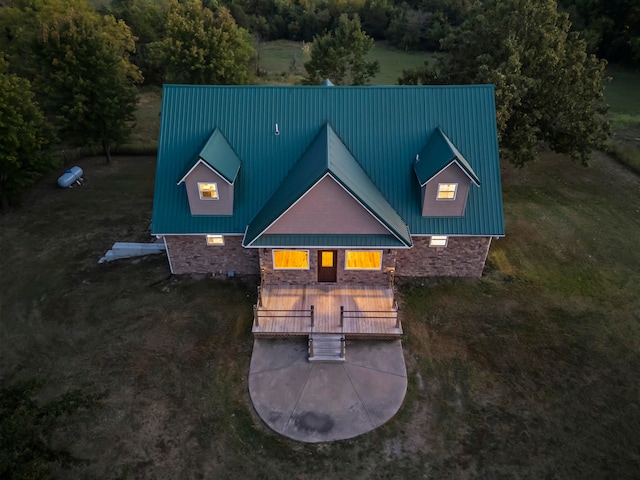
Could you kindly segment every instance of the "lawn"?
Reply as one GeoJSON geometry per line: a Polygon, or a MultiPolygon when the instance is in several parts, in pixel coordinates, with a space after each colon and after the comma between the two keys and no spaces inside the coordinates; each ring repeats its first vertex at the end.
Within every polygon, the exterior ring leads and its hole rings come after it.
{"type": "Polygon", "coordinates": [[[610,66],[607,71],[611,78],[611,80],[605,88],[605,98],[611,109],[611,113],[610,117],[614,127],[635,126],[640,126],[640,76],[638,72],[634,72],[615,66],[610,66]]]}
{"type": "Polygon", "coordinates": [[[65,445],[86,462],[56,476],[68,478],[436,478],[635,478],[640,468],[640,409],[637,386],[640,381],[640,254],[636,246],[640,233],[639,178],[600,154],[587,169],[555,155],[545,153],[539,162],[519,170],[503,167],[507,237],[493,242],[485,275],[481,280],[445,280],[399,283],[399,293],[405,332],[404,346],[409,378],[408,396],[399,414],[385,426],[356,439],[331,444],[307,445],[286,440],[269,431],[255,415],[248,397],[246,379],[251,351],[251,306],[256,296],[255,279],[222,281],[199,276],[170,277],[166,259],[161,256],[97,265],[97,261],[114,241],[147,241],[151,209],[154,171],[154,157],[118,157],[111,166],[96,157],[81,160],[87,183],[68,191],[54,188],[56,175],[48,176],[25,200],[24,208],[0,217],[2,352],[0,373],[4,386],[35,377],[45,382],[36,400],[44,402],[74,388],[104,396],[100,406],[63,418],[51,440],[56,445],[65,445]]]}
{"type": "MultiPolygon", "coordinates": [[[[259,67],[265,74],[262,81],[269,83],[285,83],[300,82],[304,71],[303,64],[309,60],[308,48],[311,44],[306,44],[306,49],[304,43],[285,40],[279,40],[265,43],[259,47],[260,62],[259,67]],[[295,58],[295,69],[292,68],[292,58],[295,58]]],[[[408,52],[392,48],[385,42],[376,42],[374,49],[368,55],[368,60],[379,60],[381,67],[380,71],[371,81],[371,85],[396,85],[404,70],[422,65],[425,60],[433,60],[433,54],[426,52],[408,52]]]]}

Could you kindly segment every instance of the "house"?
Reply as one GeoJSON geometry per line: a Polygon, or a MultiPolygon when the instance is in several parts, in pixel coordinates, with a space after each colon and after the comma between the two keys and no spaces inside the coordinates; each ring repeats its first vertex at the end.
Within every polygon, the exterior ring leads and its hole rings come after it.
{"type": "Polygon", "coordinates": [[[152,233],[164,239],[172,274],[205,273],[216,275],[260,274],[262,290],[278,287],[307,288],[359,286],[387,288],[397,276],[481,276],[491,241],[504,235],[504,227],[493,87],[489,85],[443,86],[338,87],[327,84],[315,87],[279,86],[198,86],[170,85],[164,87],[152,226],[152,233]]]}

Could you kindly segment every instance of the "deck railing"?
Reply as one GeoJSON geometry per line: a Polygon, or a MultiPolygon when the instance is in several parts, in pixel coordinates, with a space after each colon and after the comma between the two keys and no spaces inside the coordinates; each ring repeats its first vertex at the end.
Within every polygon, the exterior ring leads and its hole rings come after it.
{"type": "Polygon", "coordinates": [[[254,326],[259,328],[260,322],[260,318],[309,318],[311,329],[314,325],[314,307],[312,304],[309,309],[280,310],[259,308],[261,305],[261,303],[253,306],[254,314],[254,326]]]}
{"type": "Polygon", "coordinates": [[[343,306],[340,307],[340,327],[344,329],[344,319],[362,319],[395,320],[395,328],[400,328],[400,321],[398,315],[397,303],[394,300],[394,306],[392,310],[345,310],[343,306]]]}

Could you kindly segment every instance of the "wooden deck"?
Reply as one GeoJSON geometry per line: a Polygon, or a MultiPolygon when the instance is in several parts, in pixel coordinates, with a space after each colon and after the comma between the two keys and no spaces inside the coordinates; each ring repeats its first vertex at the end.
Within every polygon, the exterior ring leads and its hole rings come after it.
{"type": "Polygon", "coordinates": [[[252,332],[257,336],[287,336],[308,335],[311,331],[311,308],[313,305],[313,333],[344,333],[346,337],[387,338],[399,337],[402,333],[392,289],[383,287],[358,285],[298,285],[296,286],[264,286],[261,291],[261,304],[257,305],[252,332]],[[341,317],[341,306],[344,310],[342,327],[340,324],[341,317]]]}

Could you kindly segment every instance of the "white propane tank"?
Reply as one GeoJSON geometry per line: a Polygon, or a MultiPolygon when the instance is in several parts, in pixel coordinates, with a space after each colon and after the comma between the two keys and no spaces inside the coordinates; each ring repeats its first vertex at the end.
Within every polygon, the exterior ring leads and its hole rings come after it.
{"type": "Polygon", "coordinates": [[[75,166],[66,171],[62,176],[60,176],[57,182],[59,186],[63,188],[67,188],[71,186],[74,182],[78,182],[80,185],[82,180],[83,171],[79,166],[75,166]]]}

